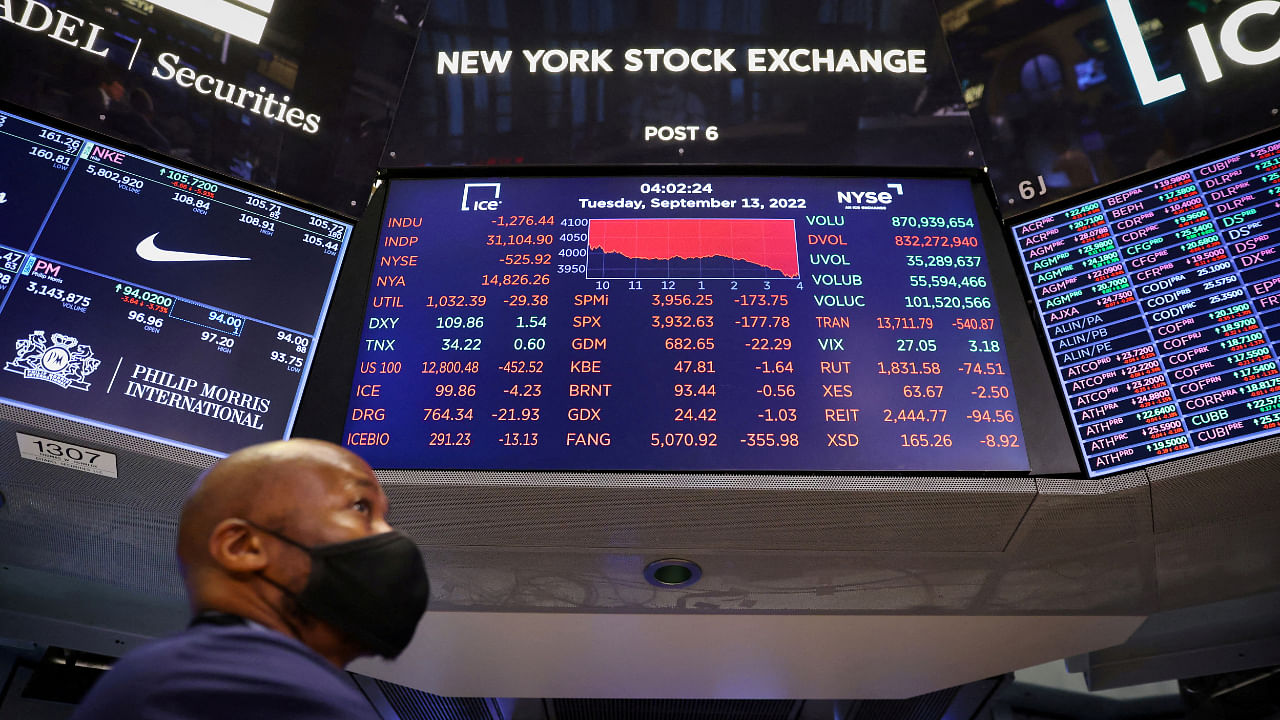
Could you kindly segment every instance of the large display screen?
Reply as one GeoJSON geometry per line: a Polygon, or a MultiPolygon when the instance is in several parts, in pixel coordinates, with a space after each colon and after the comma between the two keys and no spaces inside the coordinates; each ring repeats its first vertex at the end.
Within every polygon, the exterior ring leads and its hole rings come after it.
{"type": "Polygon", "coordinates": [[[1280,379],[1275,342],[1280,310],[1280,142],[1273,142],[1017,225],[1013,229],[1090,474],[1103,474],[1273,433],[1280,427],[1280,379]]]}
{"type": "Polygon", "coordinates": [[[344,437],[374,466],[382,468],[612,470],[885,470],[1022,471],[1029,467],[971,181],[967,179],[812,177],[614,177],[447,178],[394,181],[388,193],[344,437]]]}
{"type": "Polygon", "coordinates": [[[0,347],[0,399],[208,451],[221,452],[287,435],[351,227],[333,219],[7,113],[0,113],[0,347]]]}

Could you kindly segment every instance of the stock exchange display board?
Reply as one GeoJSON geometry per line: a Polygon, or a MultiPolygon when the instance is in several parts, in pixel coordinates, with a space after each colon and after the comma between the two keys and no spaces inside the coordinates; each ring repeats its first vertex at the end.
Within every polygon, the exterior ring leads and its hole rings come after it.
{"type": "Polygon", "coordinates": [[[1270,143],[1015,226],[1013,230],[1090,474],[1103,474],[1273,433],[1280,427],[1280,379],[1275,346],[1280,319],[1280,143],[1270,143]]]}
{"type": "Polygon", "coordinates": [[[208,451],[221,452],[287,435],[351,227],[345,223],[7,113],[0,113],[0,388],[0,398],[13,403],[208,451]]]}
{"type": "Polygon", "coordinates": [[[970,179],[612,176],[456,178],[393,181],[388,192],[344,436],[375,468],[610,470],[892,470],[1027,471],[1029,467],[970,179]]]}

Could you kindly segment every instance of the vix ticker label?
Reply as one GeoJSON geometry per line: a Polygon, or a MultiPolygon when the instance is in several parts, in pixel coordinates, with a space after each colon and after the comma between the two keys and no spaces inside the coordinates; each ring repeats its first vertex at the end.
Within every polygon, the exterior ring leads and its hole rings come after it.
{"type": "Polygon", "coordinates": [[[91,346],[79,343],[76,338],[58,333],[52,335],[51,342],[47,340],[45,330],[33,331],[28,337],[16,341],[16,356],[4,366],[6,371],[21,374],[24,378],[47,381],[64,389],[71,388],[84,391],[90,390],[91,384],[85,379],[99,368],[101,362],[95,358],[91,346]]]}

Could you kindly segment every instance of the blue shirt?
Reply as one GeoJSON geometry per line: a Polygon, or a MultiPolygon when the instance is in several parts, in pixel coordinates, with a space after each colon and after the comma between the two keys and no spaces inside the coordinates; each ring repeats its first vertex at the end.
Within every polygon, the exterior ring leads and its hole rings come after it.
{"type": "Polygon", "coordinates": [[[347,675],[314,651],[292,637],[254,625],[231,621],[235,624],[199,622],[180,634],[151,642],[122,658],[97,682],[73,716],[73,720],[286,720],[294,718],[313,720],[378,720],[377,713],[347,675]]]}

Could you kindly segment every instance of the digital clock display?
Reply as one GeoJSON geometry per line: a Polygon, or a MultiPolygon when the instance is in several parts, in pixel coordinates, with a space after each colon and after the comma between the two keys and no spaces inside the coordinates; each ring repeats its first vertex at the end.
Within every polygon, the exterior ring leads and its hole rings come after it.
{"type": "Polygon", "coordinates": [[[641,183],[640,192],[644,194],[710,194],[714,191],[712,183],[664,182],[666,183],[641,183]]]}
{"type": "Polygon", "coordinates": [[[0,398],[8,402],[217,454],[287,435],[350,229],[348,224],[12,115],[0,112],[0,374],[0,398]]]}
{"type": "Polygon", "coordinates": [[[388,194],[346,424],[345,443],[380,468],[607,470],[873,470],[1028,471],[1028,460],[972,185],[965,179],[762,177],[565,177],[395,180],[388,194]]]}

